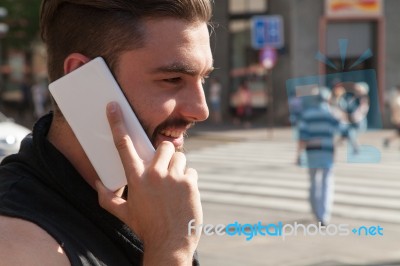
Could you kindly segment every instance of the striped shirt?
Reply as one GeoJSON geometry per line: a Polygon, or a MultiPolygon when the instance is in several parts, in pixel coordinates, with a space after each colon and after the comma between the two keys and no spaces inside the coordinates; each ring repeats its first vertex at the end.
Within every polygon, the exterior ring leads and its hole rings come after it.
{"type": "Polygon", "coordinates": [[[334,136],[337,131],[339,126],[339,122],[333,115],[327,104],[320,104],[320,105],[306,109],[301,116],[299,123],[299,139],[306,142],[306,146],[308,167],[313,168],[331,168],[333,163],[334,143],[334,136]]]}

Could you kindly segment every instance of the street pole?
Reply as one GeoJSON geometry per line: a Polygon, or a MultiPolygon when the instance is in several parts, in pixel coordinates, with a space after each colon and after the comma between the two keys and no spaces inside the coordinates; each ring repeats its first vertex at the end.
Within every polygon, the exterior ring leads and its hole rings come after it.
{"type": "MultiPolygon", "coordinates": [[[[3,83],[3,71],[2,52],[3,54],[2,47],[2,39],[5,34],[7,34],[9,28],[7,24],[5,23],[0,22],[0,94],[1,92],[4,84],[3,83]]],[[[8,12],[8,11],[6,8],[2,7],[0,7],[0,19],[1,19],[7,16],[8,12]]]]}
{"type": "Polygon", "coordinates": [[[265,68],[266,72],[266,91],[268,99],[267,112],[267,121],[269,129],[269,138],[273,139],[274,117],[274,101],[272,77],[272,70],[276,64],[278,55],[276,49],[272,47],[266,46],[260,52],[259,58],[261,65],[265,68]]]}
{"type": "Polygon", "coordinates": [[[0,97],[3,89],[4,89],[3,78],[3,69],[2,52],[2,35],[0,31],[0,97]]]}
{"type": "Polygon", "coordinates": [[[3,87],[3,82],[2,67],[2,43],[1,32],[0,34],[0,95],[1,95],[3,87]]]}
{"type": "Polygon", "coordinates": [[[268,109],[267,107],[268,112],[268,116],[269,134],[268,134],[270,139],[274,138],[273,137],[274,123],[274,100],[272,78],[272,68],[268,70],[267,78],[268,96],[268,109]]]}

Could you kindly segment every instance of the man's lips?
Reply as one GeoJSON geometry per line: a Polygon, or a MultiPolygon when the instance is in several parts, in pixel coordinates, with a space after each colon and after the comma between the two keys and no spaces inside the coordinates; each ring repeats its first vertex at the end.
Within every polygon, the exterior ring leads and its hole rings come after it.
{"type": "Polygon", "coordinates": [[[192,127],[196,123],[182,119],[170,119],[165,122],[160,124],[154,131],[152,135],[151,140],[155,148],[157,148],[159,144],[163,141],[168,141],[174,144],[175,148],[179,149],[183,148],[184,141],[184,137],[188,129],[192,127]]]}
{"type": "Polygon", "coordinates": [[[161,131],[160,134],[167,137],[174,138],[179,138],[183,135],[186,130],[186,128],[184,131],[175,129],[165,129],[161,131]]]}
{"type": "Polygon", "coordinates": [[[173,143],[176,148],[180,148],[183,147],[184,141],[184,136],[187,130],[190,126],[189,124],[189,126],[178,128],[167,128],[160,131],[157,135],[157,142],[156,140],[157,145],[161,143],[163,141],[168,141],[172,143],[173,143]]]}

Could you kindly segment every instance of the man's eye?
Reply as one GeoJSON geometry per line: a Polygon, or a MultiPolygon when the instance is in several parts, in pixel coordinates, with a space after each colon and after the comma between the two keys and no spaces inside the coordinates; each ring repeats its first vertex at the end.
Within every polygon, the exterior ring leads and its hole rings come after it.
{"type": "Polygon", "coordinates": [[[177,83],[181,81],[181,78],[179,77],[176,77],[172,78],[164,79],[165,82],[172,83],[177,83]]]}

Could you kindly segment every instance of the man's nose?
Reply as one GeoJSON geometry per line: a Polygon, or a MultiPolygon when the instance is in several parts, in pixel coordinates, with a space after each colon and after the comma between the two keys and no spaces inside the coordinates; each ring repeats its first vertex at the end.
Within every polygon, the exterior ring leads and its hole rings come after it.
{"type": "Polygon", "coordinates": [[[209,112],[203,87],[202,82],[197,82],[199,83],[194,84],[189,87],[189,86],[180,92],[180,100],[179,107],[181,115],[188,120],[193,121],[203,121],[207,119],[209,115],[209,112]]]}

